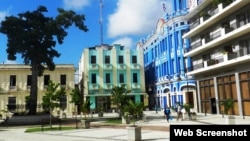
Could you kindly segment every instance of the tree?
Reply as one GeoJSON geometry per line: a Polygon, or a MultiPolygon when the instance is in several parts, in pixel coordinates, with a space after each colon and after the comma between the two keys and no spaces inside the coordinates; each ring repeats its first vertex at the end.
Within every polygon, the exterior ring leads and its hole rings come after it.
{"type": "Polygon", "coordinates": [[[49,81],[49,84],[46,90],[45,95],[43,98],[43,100],[42,104],[43,108],[46,112],[50,112],[54,110],[55,108],[59,108],[63,110],[64,110],[62,106],[61,108],[61,98],[66,95],[66,92],[64,87],[60,87],[60,85],[58,82],[57,84],[52,82],[53,81],[49,81]]]}
{"type": "Polygon", "coordinates": [[[84,120],[88,119],[87,118],[87,116],[90,112],[90,107],[92,104],[88,98],[82,105],[81,107],[81,111],[82,111],[84,116],[84,120]]]}
{"type": "Polygon", "coordinates": [[[131,100],[129,100],[127,104],[127,105],[124,106],[124,111],[128,113],[126,118],[131,118],[132,122],[133,120],[133,124],[135,127],[135,121],[142,119],[143,115],[143,110],[144,106],[143,103],[136,103],[131,100]]]}
{"type": "Polygon", "coordinates": [[[31,66],[32,76],[32,81],[30,95],[30,100],[29,115],[36,115],[37,101],[37,84],[38,76],[42,76],[45,69],[48,69],[52,71],[55,69],[55,65],[53,61],[53,57],[60,57],[60,53],[55,50],[56,43],[62,44],[64,39],[67,35],[66,29],[68,29],[73,23],[77,27],[82,31],[87,32],[88,30],[84,23],[85,19],[85,16],[76,14],[75,12],[70,10],[66,12],[64,9],[58,8],[59,13],[55,18],[51,17],[47,17],[43,15],[44,12],[48,12],[46,7],[42,6],[39,6],[38,9],[31,12],[29,11],[21,13],[16,16],[11,16],[5,17],[5,20],[1,22],[0,32],[7,35],[8,41],[6,50],[8,55],[8,60],[16,60],[16,54],[20,54],[23,59],[24,64],[31,66]]]}
{"type": "Polygon", "coordinates": [[[75,88],[74,90],[73,88],[70,94],[71,96],[71,101],[70,102],[75,104],[77,107],[77,111],[80,111],[80,107],[82,104],[82,98],[81,94],[79,90],[79,88],[75,88]]]}
{"type": "Polygon", "coordinates": [[[223,101],[222,102],[221,104],[224,108],[224,113],[227,115],[232,114],[230,113],[234,107],[234,100],[230,98],[227,99],[223,101]]]}
{"type": "Polygon", "coordinates": [[[122,113],[123,116],[123,109],[122,105],[126,105],[128,101],[128,95],[127,95],[130,91],[131,90],[127,90],[125,87],[125,85],[121,85],[123,86],[118,87],[120,86],[116,86],[112,88],[111,95],[112,93],[111,99],[112,103],[117,106],[117,109],[120,110],[121,114],[120,113],[120,117],[122,113]]]}

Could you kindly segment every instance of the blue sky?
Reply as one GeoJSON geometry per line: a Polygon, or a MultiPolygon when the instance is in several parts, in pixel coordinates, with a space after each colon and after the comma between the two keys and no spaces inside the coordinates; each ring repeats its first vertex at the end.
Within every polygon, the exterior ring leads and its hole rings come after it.
{"type": "MultiPolygon", "coordinates": [[[[82,32],[73,26],[67,30],[69,36],[66,36],[62,45],[56,44],[56,50],[62,55],[58,58],[54,58],[54,62],[57,64],[74,64],[76,68],[77,66],[82,52],[85,47],[91,47],[96,45],[100,45],[101,41],[100,34],[100,26],[99,22],[100,18],[100,0],[1,0],[0,11],[0,22],[3,21],[5,16],[16,15],[23,12],[36,10],[38,6],[42,5],[48,8],[48,12],[44,15],[51,17],[57,16],[57,8],[63,8],[66,10],[72,10],[79,14],[83,14],[87,17],[85,23],[90,31],[86,32],[82,32]]],[[[163,16],[164,11],[161,4],[165,1],[168,10],[171,5],[166,3],[171,0],[102,0],[103,6],[102,12],[103,30],[103,44],[121,44],[128,48],[134,48],[139,39],[144,38],[155,30],[157,20],[163,16]]],[[[0,33],[0,60],[2,63],[15,63],[22,64],[23,60],[19,57],[15,62],[11,62],[7,60],[6,48],[7,38],[5,34],[0,33]]]]}

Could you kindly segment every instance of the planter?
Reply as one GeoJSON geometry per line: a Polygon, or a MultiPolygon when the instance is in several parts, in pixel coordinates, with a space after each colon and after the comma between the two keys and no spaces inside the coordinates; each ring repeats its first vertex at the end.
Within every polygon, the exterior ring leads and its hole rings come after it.
{"type": "Polygon", "coordinates": [[[197,119],[197,115],[195,114],[191,114],[191,118],[192,120],[196,120],[197,119]]]}
{"type": "Polygon", "coordinates": [[[91,128],[90,127],[90,120],[86,120],[88,119],[84,120],[81,120],[81,124],[82,128],[87,129],[91,128]]]}
{"type": "Polygon", "coordinates": [[[235,124],[235,117],[233,116],[226,116],[225,119],[225,123],[231,125],[235,124]]]}
{"type": "Polygon", "coordinates": [[[130,119],[128,117],[122,116],[122,124],[130,124],[130,119]]]}
{"type": "Polygon", "coordinates": [[[141,141],[141,127],[139,126],[130,126],[126,127],[127,129],[127,134],[128,132],[127,138],[128,136],[128,141],[141,141]]]}

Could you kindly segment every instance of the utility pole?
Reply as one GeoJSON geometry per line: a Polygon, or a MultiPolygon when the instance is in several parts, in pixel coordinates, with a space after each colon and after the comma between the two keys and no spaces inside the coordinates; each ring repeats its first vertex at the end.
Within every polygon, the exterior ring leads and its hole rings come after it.
{"type": "Polygon", "coordinates": [[[100,43],[102,46],[103,42],[103,25],[102,12],[103,4],[102,0],[100,0],[100,4],[99,2],[100,6],[100,16],[99,20],[100,28],[100,43]]]}

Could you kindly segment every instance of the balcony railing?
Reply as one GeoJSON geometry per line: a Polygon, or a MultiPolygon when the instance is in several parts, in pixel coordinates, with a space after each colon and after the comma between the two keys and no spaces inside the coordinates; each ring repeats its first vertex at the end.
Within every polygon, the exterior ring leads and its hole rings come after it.
{"type": "Polygon", "coordinates": [[[126,69],[126,65],[124,64],[118,64],[118,69],[125,70],[126,69]]]}
{"type": "Polygon", "coordinates": [[[112,70],[113,67],[112,64],[104,64],[104,66],[103,66],[105,70],[112,70]]]}
{"type": "Polygon", "coordinates": [[[98,70],[99,67],[98,64],[90,64],[89,69],[92,70],[98,70]]]}
{"type": "Polygon", "coordinates": [[[140,65],[138,64],[132,64],[131,67],[131,69],[140,69],[140,65]]]}
{"type": "Polygon", "coordinates": [[[105,84],[104,85],[104,89],[112,89],[113,88],[113,84],[107,83],[105,84]]]}
{"type": "Polygon", "coordinates": [[[99,89],[99,85],[97,84],[90,84],[90,88],[89,86],[90,90],[98,90],[99,89]]]}
{"type": "Polygon", "coordinates": [[[216,57],[216,58],[204,61],[202,63],[198,63],[194,65],[193,66],[193,70],[197,70],[211,66],[219,64],[230,61],[231,60],[241,57],[245,56],[250,54],[250,46],[246,47],[243,48],[242,46],[238,51],[231,52],[227,52],[223,53],[219,56],[216,57]]]}
{"type": "Polygon", "coordinates": [[[141,87],[139,83],[132,83],[132,89],[140,89],[141,87]]]}

